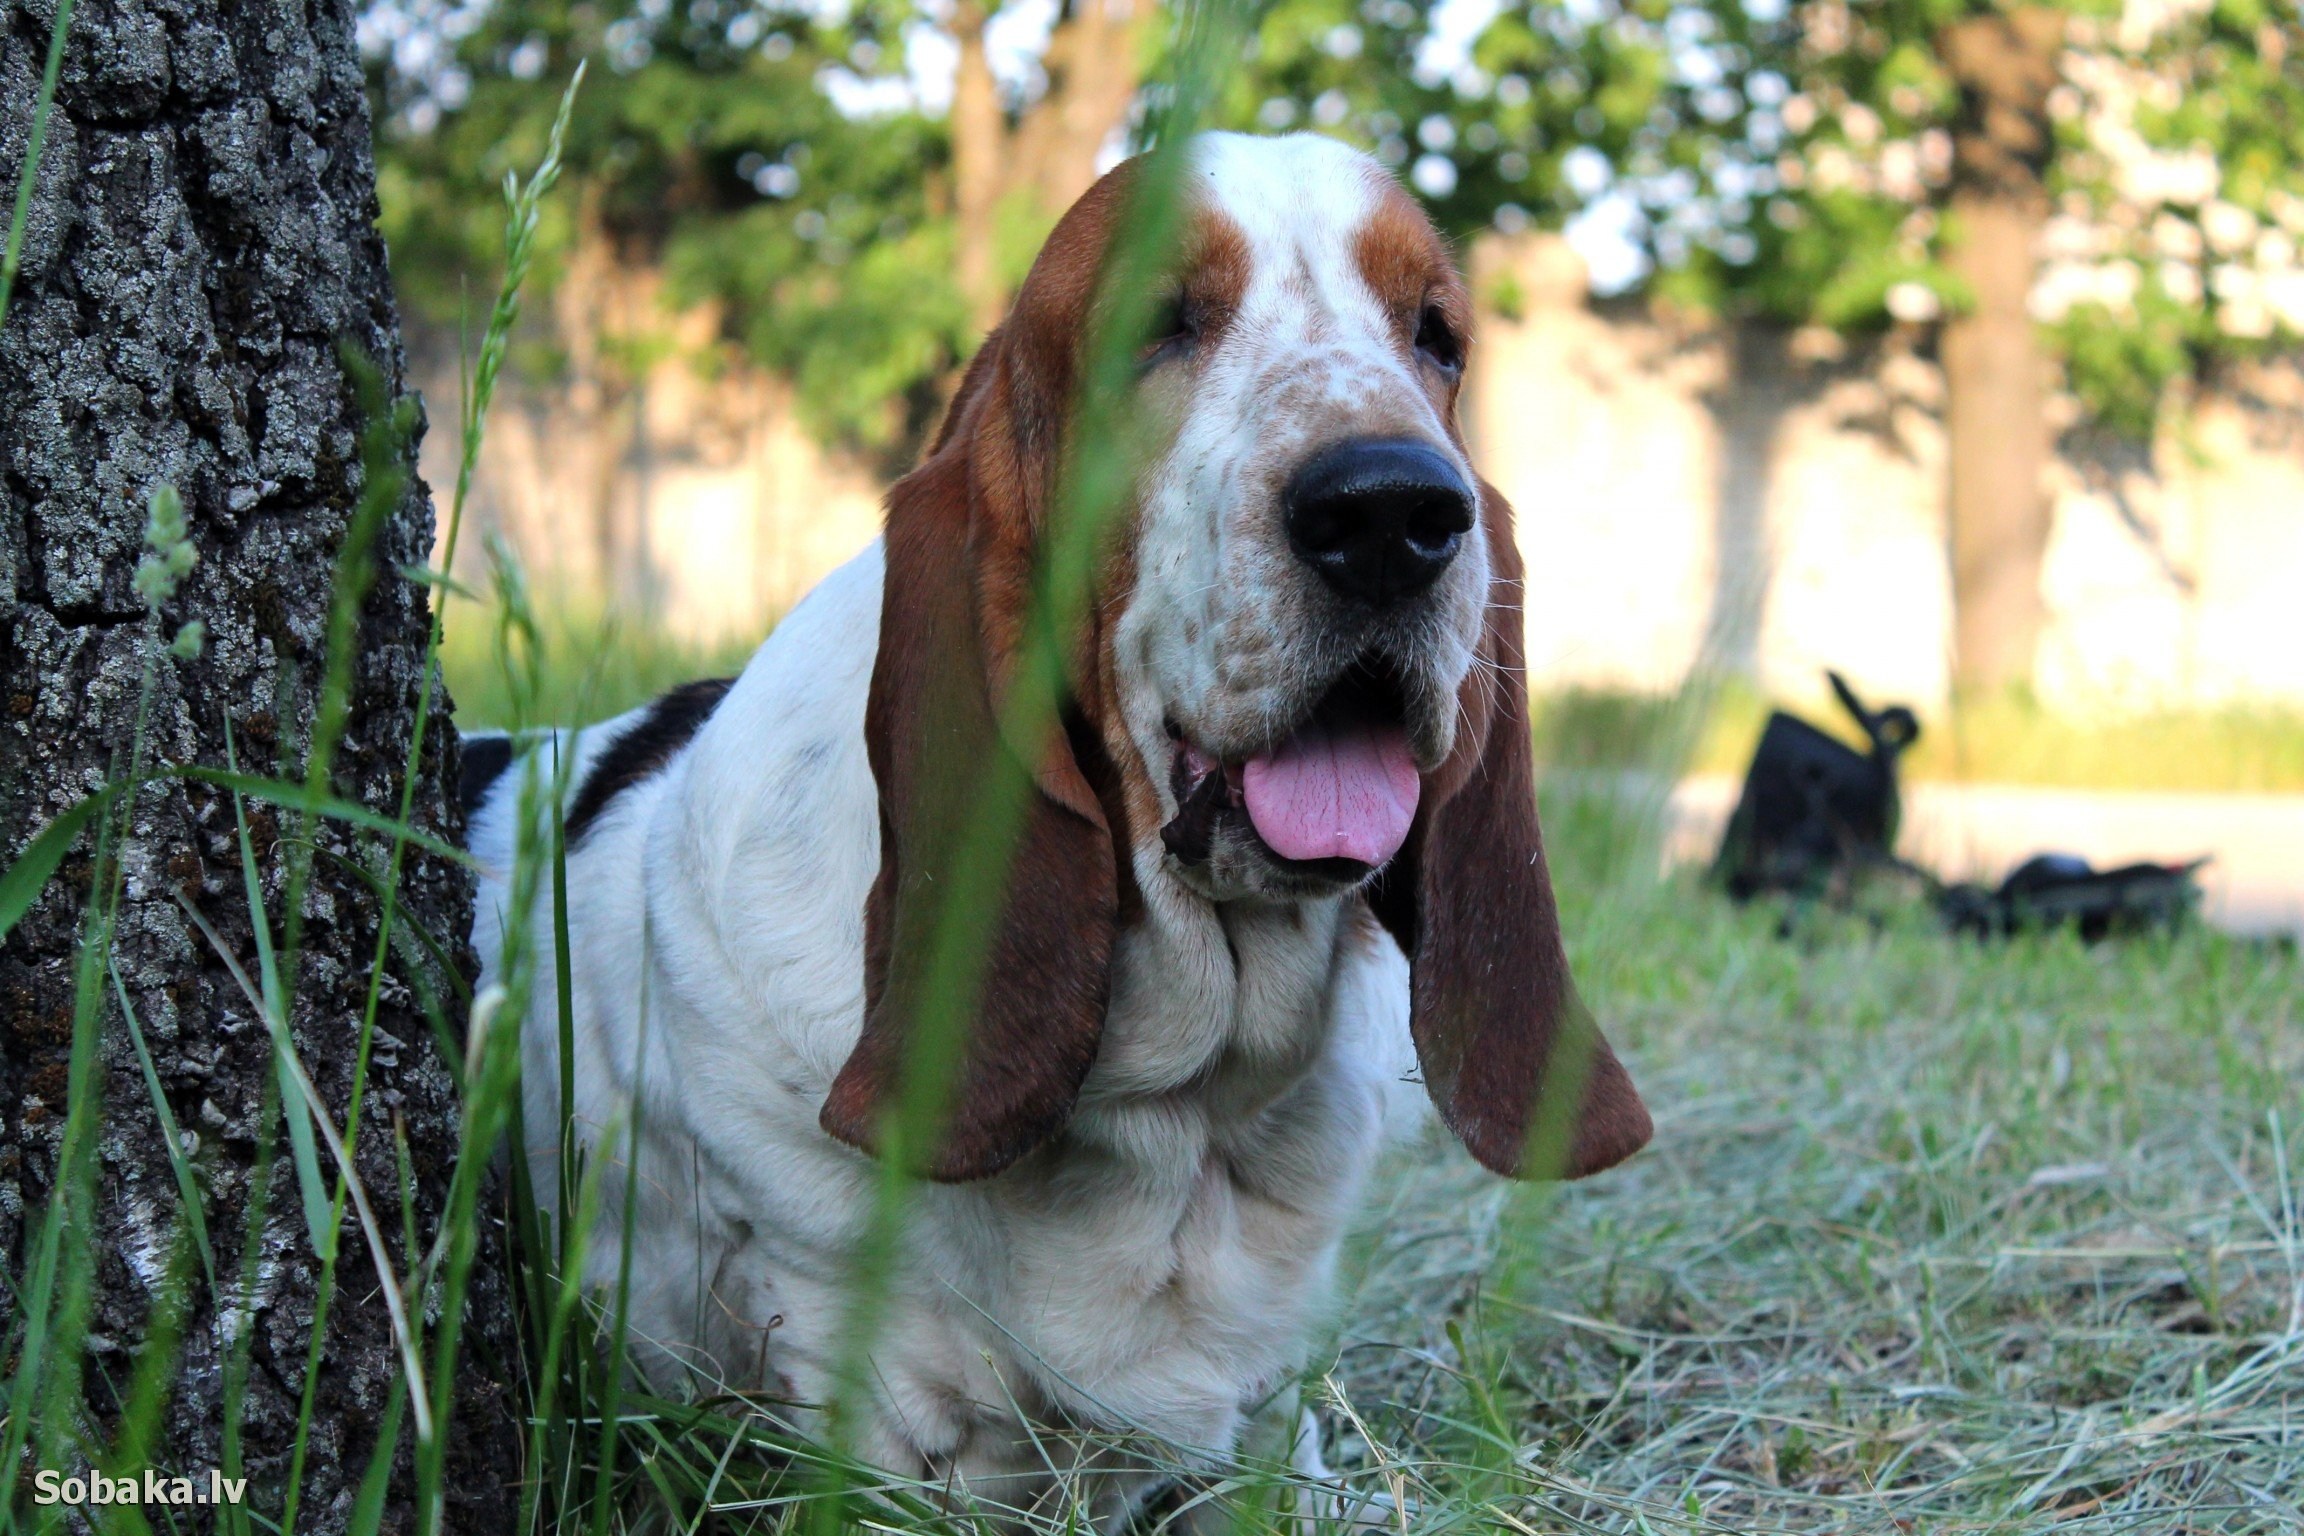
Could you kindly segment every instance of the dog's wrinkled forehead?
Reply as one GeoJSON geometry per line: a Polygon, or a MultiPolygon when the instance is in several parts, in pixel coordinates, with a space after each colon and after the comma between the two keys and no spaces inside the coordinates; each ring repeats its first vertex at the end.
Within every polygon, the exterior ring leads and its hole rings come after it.
{"type": "Polygon", "coordinates": [[[1292,373],[1258,382],[1293,386],[1300,402],[1311,405],[1305,386],[1316,384],[1356,396],[1380,387],[1417,397],[1393,402],[1378,414],[1404,414],[1394,427],[1447,435],[1447,426],[1414,375],[1409,357],[1415,311],[1435,289],[1457,286],[1439,241],[1411,199],[1367,156],[1335,141],[1304,133],[1275,139],[1218,133],[1205,135],[1194,146],[1193,194],[1201,228],[1198,248],[1203,268],[1213,260],[1222,270],[1197,276],[1224,308],[1217,367],[1285,366],[1292,373]]]}
{"type": "Polygon", "coordinates": [[[1344,315],[1373,327],[1382,323],[1376,300],[1359,268],[1355,244],[1384,191],[1377,168],[1366,157],[1335,141],[1310,135],[1271,139],[1213,132],[1195,144],[1193,188],[1198,208],[1236,231],[1245,256],[1246,302],[1293,310],[1308,317],[1320,313],[1344,315]]]}

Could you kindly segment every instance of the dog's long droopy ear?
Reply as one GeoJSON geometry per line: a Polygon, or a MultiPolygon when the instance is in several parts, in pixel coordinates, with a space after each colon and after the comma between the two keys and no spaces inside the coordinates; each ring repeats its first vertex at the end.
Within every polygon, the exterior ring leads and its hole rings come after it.
{"type": "Polygon", "coordinates": [[[1504,1175],[1576,1178],[1610,1167],[1636,1152],[1652,1135],[1652,1121],[1633,1084],[1572,987],[1538,826],[1524,663],[1522,573],[1508,506],[1493,488],[1482,485],[1482,513],[1493,568],[1482,659],[1468,679],[1458,741],[1449,760],[1427,779],[1418,824],[1371,894],[1374,910],[1412,960],[1412,1032],[1426,1085],[1444,1121],[1481,1163],[1504,1175]]]}
{"type": "MultiPolygon", "coordinates": [[[[984,603],[1015,584],[988,575],[1030,557],[1015,517],[985,507],[965,428],[890,494],[880,637],[867,711],[867,746],[880,797],[881,867],[866,910],[866,1018],[858,1044],[837,1077],[819,1118],[830,1134],[868,1151],[878,1150],[884,1113],[895,1103],[916,1021],[926,1004],[933,925],[959,855],[958,840],[997,755],[1015,753],[996,721],[995,680],[1005,661],[987,642],[1006,632],[984,603]]],[[[1026,809],[983,954],[983,974],[942,1136],[924,1165],[931,1177],[952,1182],[995,1174],[1062,1127],[1096,1054],[1106,1006],[1117,897],[1113,836],[1061,730],[1031,768],[1026,809]]],[[[954,413],[982,405],[963,398],[954,413]]]]}

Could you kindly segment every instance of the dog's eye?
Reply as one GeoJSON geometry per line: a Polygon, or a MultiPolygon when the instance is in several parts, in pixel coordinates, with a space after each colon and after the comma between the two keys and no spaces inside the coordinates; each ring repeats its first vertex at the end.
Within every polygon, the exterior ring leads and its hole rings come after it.
{"type": "Polygon", "coordinates": [[[1139,352],[1139,361],[1142,366],[1149,367],[1186,349],[1197,337],[1197,318],[1194,308],[1183,293],[1175,292],[1162,296],[1154,306],[1145,341],[1139,352]]]}
{"type": "Polygon", "coordinates": [[[1417,351],[1445,372],[1453,373],[1461,368],[1464,360],[1463,344],[1437,305],[1426,305],[1421,312],[1414,343],[1417,351]]]}

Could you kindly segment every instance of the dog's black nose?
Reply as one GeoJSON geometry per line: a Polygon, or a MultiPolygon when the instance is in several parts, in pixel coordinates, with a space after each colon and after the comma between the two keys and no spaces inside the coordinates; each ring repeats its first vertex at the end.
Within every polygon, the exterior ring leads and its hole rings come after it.
{"type": "Polygon", "coordinates": [[[1284,491],[1283,512],[1291,546],[1337,593],[1381,608],[1428,587],[1456,555],[1473,522],[1473,500],[1461,475],[1435,447],[1413,440],[1352,440],[1323,450],[1301,467],[1284,491]]]}

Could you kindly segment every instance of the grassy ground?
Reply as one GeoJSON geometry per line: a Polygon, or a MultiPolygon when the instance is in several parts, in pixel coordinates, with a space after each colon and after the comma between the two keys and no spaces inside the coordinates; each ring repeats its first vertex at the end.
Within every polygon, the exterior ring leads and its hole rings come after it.
{"type": "MultiPolygon", "coordinates": [[[[2094,789],[2291,793],[2304,791],[2304,709],[2268,704],[2103,712],[2087,716],[2053,711],[2026,697],[2007,696],[1967,702],[1957,711],[1923,712],[1921,738],[1902,760],[1906,779],[2046,785],[2094,789]]],[[[1683,698],[1602,692],[1563,691],[1537,701],[1538,732],[1563,765],[1602,768],[1650,764],[1664,748],[1697,772],[1742,773],[1772,702],[1750,687],[1731,684],[1714,692],[1701,712],[1683,698]]],[[[1794,712],[1861,746],[1843,712],[1820,696],[1791,706],[1794,712]]],[[[1875,709],[1896,700],[1868,698],[1875,709]]]]}
{"type": "MultiPolygon", "coordinates": [[[[1869,920],[1737,910],[1684,876],[1658,882],[1649,834],[1614,808],[1552,796],[1546,814],[1580,978],[1659,1114],[1657,1145],[1629,1166],[1561,1195],[1502,1187],[1440,1140],[1394,1170],[1360,1239],[1337,1347],[1315,1388],[1356,1486],[1406,1495],[1410,1530],[1800,1531],[2295,1530],[2304,1504],[2304,1223],[2291,1187],[2304,1173],[2304,967],[2293,950],[2201,933],[2092,949],[2050,936],[1987,948],[1943,937],[1920,913],[1869,920]]],[[[549,626],[547,687],[577,715],[610,713],[676,679],[741,663],[656,642],[608,648],[568,624],[549,626]]],[[[1585,699],[1554,703],[1541,730],[1556,762],[1652,760],[1671,749],[1670,718],[1652,709],[1585,699]]],[[[722,1471],[722,1498],[776,1487],[746,1449],[722,1471]]],[[[778,1529],[773,1505],[736,1518],[732,1529],[778,1529]]],[[[457,685],[467,711],[488,697],[466,668],[457,685]]]]}
{"type": "Polygon", "coordinates": [[[2304,1233],[2291,1188],[2303,1171],[2304,973],[2293,950],[2195,934],[2093,950],[2054,937],[1986,948],[1945,938],[1924,921],[1811,919],[1779,937],[1777,912],[1737,910],[1688,881],[1641,881],[1623,830],[1558,802],[1549,807],[1572,946],[1583,985],[1658,1113],[1657,1143],[1636,1161],[1559,1197],[1496,1186],[1441,1149],[1403,1169],[1372,1232],[1333,1382],[1373,1431],[1366,1462],[1395,1460],[1445,1505],[1487,1494],[1494,1528],[1753,1531],[2292,1530],[2304,1519],[2304,1233]]]}
{"type": "MultiPolygon", "coordinates": [[[[543,689],[532,714],[535,719],[564,724],[588,724],[642,703],[676,684],[702,677],[731,676],[740,670],[770,626],[764,620],[760,634],[712,644],[687,643],[649,626],[622,622],[586,602],[545,602],[535,613],[542,650],[537,680],[543,689]]],[[[487,612],[468,600],[452,599],[440,657],[462,728],[504,727],[517,717],[516,692],[528,682],[507,675],[487,612]]]]}

